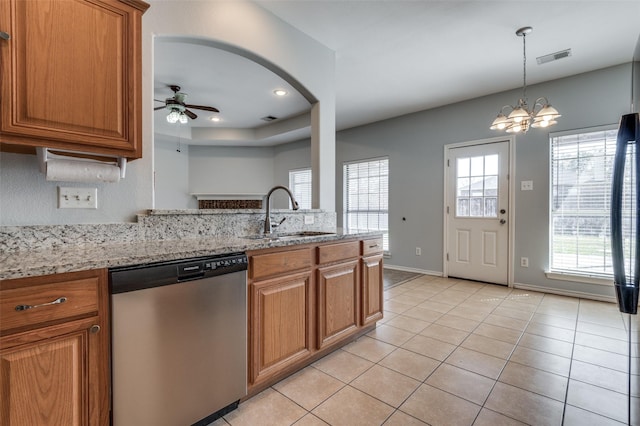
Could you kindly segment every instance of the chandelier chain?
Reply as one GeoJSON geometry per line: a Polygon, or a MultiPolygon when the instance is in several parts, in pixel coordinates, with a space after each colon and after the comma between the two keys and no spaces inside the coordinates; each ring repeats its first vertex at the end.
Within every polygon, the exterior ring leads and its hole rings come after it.
{"type": "Polygon", "coordinates": [[[527,87],[526,80],[526,33],[522,33],[523,41],[523,102],[526,102],[526,91],[527,87]]]}

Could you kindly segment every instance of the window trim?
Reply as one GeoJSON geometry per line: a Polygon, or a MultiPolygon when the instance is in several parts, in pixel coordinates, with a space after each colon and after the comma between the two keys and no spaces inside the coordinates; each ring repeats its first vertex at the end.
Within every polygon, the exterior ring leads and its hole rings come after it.
{"type": "MultiPolygon", "coordinates": [[[[389,189],[390,183],[390,156],[380,156],[378,157],[374,157],[355,160],[345,161],[342,164],[343,195],[342,218],[343,216],[343,229],[348,232],[349,231],[347,217],[347,196],[348,198],[347,184],[346,167],[350,165],[386,160],[388,172],[387,179],[387,206],[389,207],[389,197],[390,193],[389,189]]],[[[386,230],[388,246],[386,250],[383,250],[383,255],[389,257],[391,256],[390,249],[390,229],[386,230]]],[[[389,208],[386,208],[387,218],[387,227],[389,228],[390,221],[389,220],[389,208]]],[[[373,232],[382,232],[384,236],[384,231],[370,231],[373,232]]],[[[375,210],[379,212],[384,210],[375,210]]]]}
{"type": "MultiPolygon", "coordinates": [[[[312,199],[313,193],[313,188],[312,179],[313,181],[312,168],[310,167],[302,167],[300,168],[292,169],[288,170],[289,188],[295,196],[295,190],[293,185],[291,181],[292,173],[308,171],[311,176],[311,186],[309,194],[310,198],[309,198],[311,205],[307,208],[299,207],[303,210],[308,210],[312,209],[313,203],[312,199]]],[[[289,201],[289,207],[292,208],[290,199],[289,201]]]]}
{"type": "Polygon", "coordinates": [[[605,124],[596,126],[553,132],[549,132],[548,139],[549,137],[548,153],[549,165],[548,176],[549,180],[548,193],[549,206],[548,211],[548,265],[545,274],[548,279],[583,283],[607,286],[613,286],[613,272],[609,273],[591,273],[570,269],[552,268],[553,246],[553,181],[552,177],[553,169],[553,156],[552,139],[558,137],[614,130],[618,130],[618,124],[605,124]]]}

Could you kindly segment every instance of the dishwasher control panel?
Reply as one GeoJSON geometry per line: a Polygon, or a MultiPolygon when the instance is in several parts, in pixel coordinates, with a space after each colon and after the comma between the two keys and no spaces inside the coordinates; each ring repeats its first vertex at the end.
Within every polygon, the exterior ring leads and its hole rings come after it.
{"type": "Polygon", "coordinates": [[[110,269],[110,293],[115,294],[149,288],[220,275],[247,270],[248,265],[247,256],[243,253],[236,253],[227,255],[212,257],[194,258],[153,264],[114,268],[110,269]]]}

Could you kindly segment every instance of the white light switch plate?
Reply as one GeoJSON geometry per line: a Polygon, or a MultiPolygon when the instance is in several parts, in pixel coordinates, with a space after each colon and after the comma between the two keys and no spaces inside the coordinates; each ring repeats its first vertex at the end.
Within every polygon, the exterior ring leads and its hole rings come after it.
{"type": "Polygon", "coordinates": [[[533,181],[521,181],[521,191],[528,191],[533,190],[533,181]]]}
{"type": "Polygon", "coordinates": [[[58,187],[58,208],[66,208],[97,209],[97,188],[80,188],[58,187]]]}
{"type": "Polygon", "coordinates": [[[312,215],[304,215],[304,224],[306,225],[310,224],[314,224],[314,216],[312,215]]]}

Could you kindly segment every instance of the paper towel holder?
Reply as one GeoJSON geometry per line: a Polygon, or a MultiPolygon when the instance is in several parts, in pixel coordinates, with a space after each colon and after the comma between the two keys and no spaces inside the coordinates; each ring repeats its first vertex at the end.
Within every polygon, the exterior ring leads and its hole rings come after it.
{"type": "Polygon", "coordinates": [[[58,159],[62,158],[69,159],[78,159],[78,161],[102,161],[79,157],[64,156],[64,153],[103,157],[104,159],[112,161],[103,161],[109,163],[110,162],[117,164],[120,170],[120,179],[124,179],[126,170],[127,159],[125,157],[117,156],[107,156],[98,154],[76,151],[72,151],[55,149],[55,151],[63,154],[62,156],[49,151],[49,148],[43,147],[36,147],[36,151],[39,163],[39,168],[42,173],[46,175],[46,162],[50,159],[56,158],[58,159]]]}

